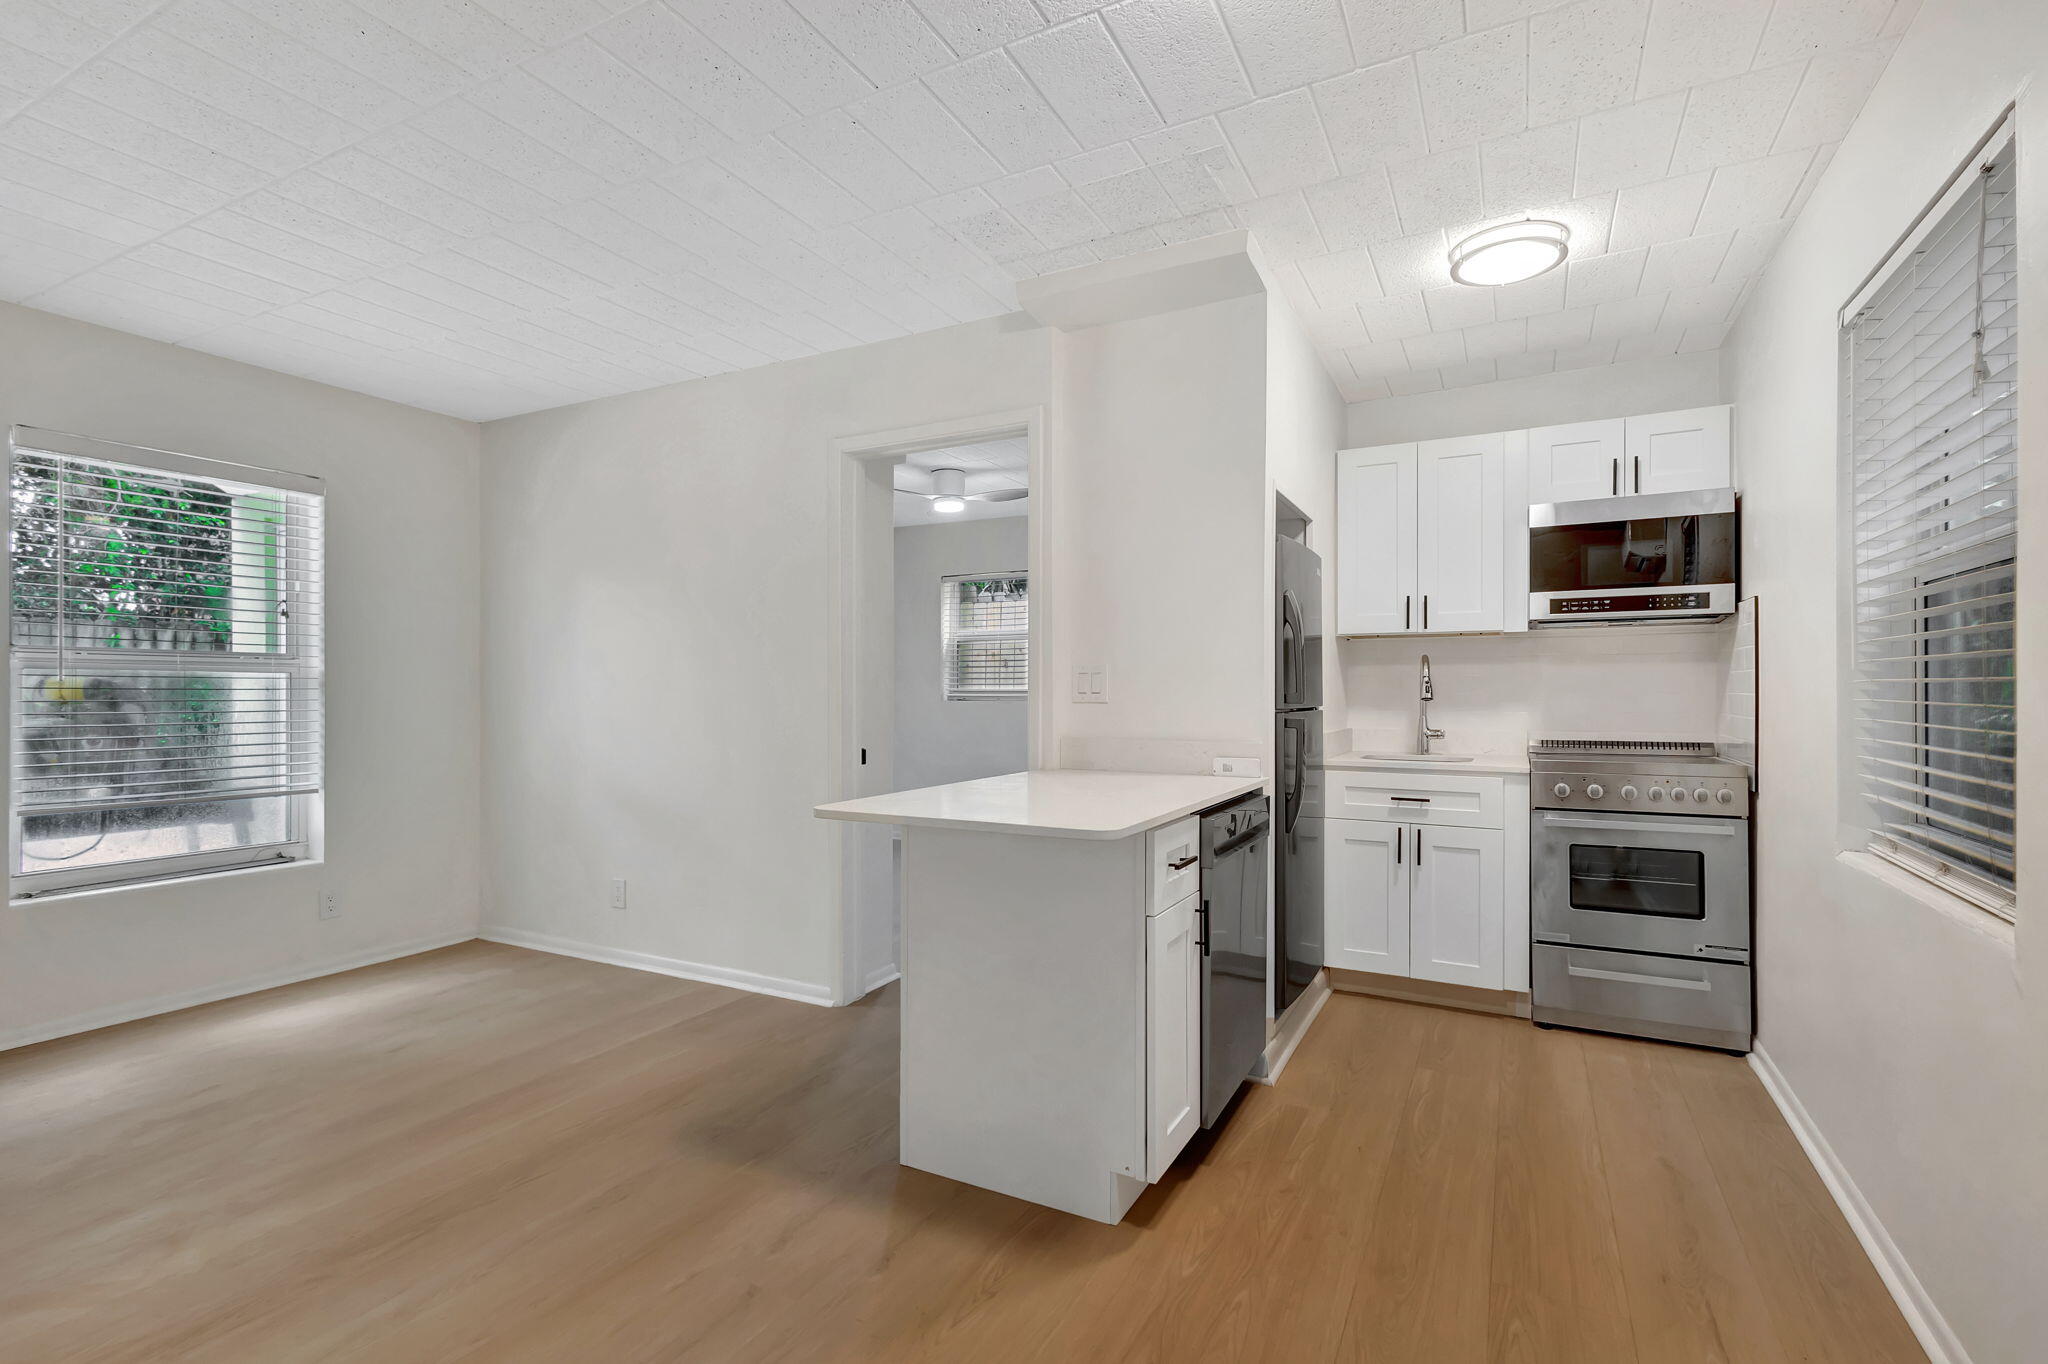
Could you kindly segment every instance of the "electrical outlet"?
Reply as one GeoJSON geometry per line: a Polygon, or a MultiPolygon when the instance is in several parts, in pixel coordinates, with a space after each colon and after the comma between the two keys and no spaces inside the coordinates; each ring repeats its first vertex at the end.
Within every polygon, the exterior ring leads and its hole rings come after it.
{"type": "Polygon", "coordinates": [[[1213,774],[1219,776],[1247,778],[1258,778],[1263,776],[1261,759],[1253,757],[1218,757],[1213,760],[1213,774]]]}
{"type": "Polygon", "coordinates": [[[339,916],[340,910],[337,893],[329,891],[321,893],[318,900],[317,913],[320,919],[332,919],[339,916]]]}
{"type": "Polygon", "coordinates": [[[610,907],[615,910],[624,910],[627,906],[627,881],[622,878],[613,878],[610,884],[610,907]]]}

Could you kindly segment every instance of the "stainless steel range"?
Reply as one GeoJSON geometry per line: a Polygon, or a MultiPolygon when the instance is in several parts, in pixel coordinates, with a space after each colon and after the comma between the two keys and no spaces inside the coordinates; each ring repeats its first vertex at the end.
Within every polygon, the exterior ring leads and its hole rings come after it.
{"type": "Polygon", "coordinates": [[[1535,1021],[1746,1051],[1752,1039],[1749,769],[1719,756],[1713,744],[1640,740],[1542,740],[1531,746],[1531,838],[1532,1008],[1535,1021]]]}

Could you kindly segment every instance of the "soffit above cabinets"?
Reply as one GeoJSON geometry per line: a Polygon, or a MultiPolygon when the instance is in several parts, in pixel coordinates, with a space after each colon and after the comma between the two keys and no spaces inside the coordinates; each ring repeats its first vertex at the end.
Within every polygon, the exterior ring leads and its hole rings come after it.
{"type": "Polygon", "coordinates": [[[1918,0],[1286,0],[864,0],[15,0],[0,10],[0,298],[461,416],[496,417],[943,327],[1015,309],[1015,281],[1240,228],[1252,231],[1347,397],[1357,400],[1715,345],[1876,80],[1918,0]],[[1570,224],[1574,258],[1564,270],[1497,292],[1449,285],[1446,246],[1477,226],[1527,213],[1570,224]]]}

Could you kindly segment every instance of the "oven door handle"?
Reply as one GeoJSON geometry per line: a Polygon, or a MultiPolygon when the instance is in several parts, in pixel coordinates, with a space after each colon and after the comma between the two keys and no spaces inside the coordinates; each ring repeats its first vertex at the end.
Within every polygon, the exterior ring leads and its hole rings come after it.
{"type": "Polygon", "coordinates": [[[1614,818],[1605,819],[1563,817],[1545,811],[1543,818],[1544,827],[1576,829],[1607,832],[1632,832],[1655,833],[1670,836],[1679,834],[1735,837],[1743,833],[1741,820],[1716,820],[1712,821],[1660,818],[1649,821],[1614,818]]]}
{"type": "Polygon", "coordinates": [[[1660,977],[1637,973],[1586,967],[1568,964],[1567,971],[1570,976],[1637,985],[1656,986],[1699,991],[1709,991],[1712,987],[1710,981],[1679,978],[1660,977]]]}

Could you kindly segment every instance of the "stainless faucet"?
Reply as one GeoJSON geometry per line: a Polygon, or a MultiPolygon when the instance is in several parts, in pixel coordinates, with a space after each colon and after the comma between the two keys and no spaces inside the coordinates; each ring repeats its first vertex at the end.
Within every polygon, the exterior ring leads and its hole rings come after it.
{"type": "Polygon", "coordinates": [[[1445,737],[1444,732],[1430,727],[1428,720],[1428,704],[1433,698],[1433,690],[1429,656],[1425,653],[1421,658],[1420,703],[1419,709],[1418,750],[1420,755],[1430,755],[1431,741],[1445,737]]]}

